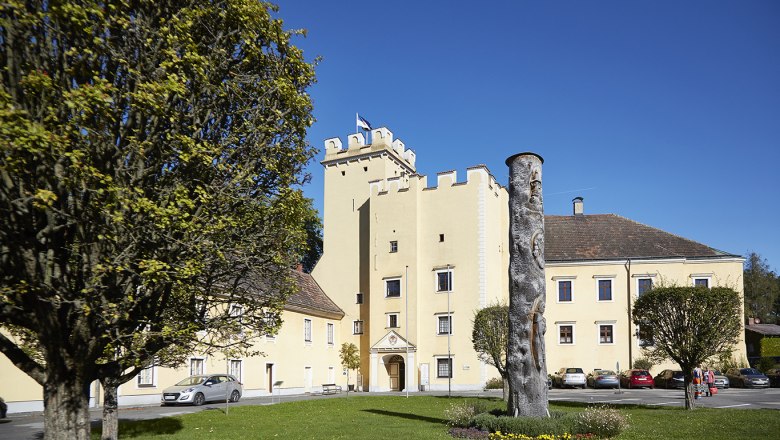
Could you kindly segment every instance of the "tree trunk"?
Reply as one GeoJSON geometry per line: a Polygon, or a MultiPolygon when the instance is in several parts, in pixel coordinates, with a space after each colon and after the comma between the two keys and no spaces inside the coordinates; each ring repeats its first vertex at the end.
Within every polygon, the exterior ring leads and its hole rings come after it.
{"type": "Polygon", "coordinates": [[[44,440],[90,440],[90,422],[88,409],[89,401],[88,383],[86,383],[73,373],[58,375],[49,373],[44,388],[44,440]]]}
{"type": "Polygon", "coordinates": [[[509,167],[510,262],[509,269],[510,288],[509,321],[509,337],[507,351],[507,372],[510,392],[508,407],[510,415],[548,417],[547,373],[545,357],[544,336],[546,325],[543,315],[545,308],[544,249],[544,219],[541,178],[543,158],[533,153],[522,153],[509,157],[506,162],[509,167]]]}
{"type": "Polygon", "coordinates": [[[510,393],[509,384],[507,377],[503,377],[503,401],[507,403],[509,402],[509,397],[510,393]]]}
{"type": "Polygon", "coordinates": [[[695,408],[695,393],[693,381],[692,368],[687,368],[683,367],[684,374],[685,406],[686,409],[691,410],[695,408]]]}
{"type": "Polygon", "coordinates": [[[101,440],[117,440],[119,436],[118,435],[118,384],[111,380],[103,379],[101,382],[104,392],[103,410],[102,419],[102,429],[101,440]]]}

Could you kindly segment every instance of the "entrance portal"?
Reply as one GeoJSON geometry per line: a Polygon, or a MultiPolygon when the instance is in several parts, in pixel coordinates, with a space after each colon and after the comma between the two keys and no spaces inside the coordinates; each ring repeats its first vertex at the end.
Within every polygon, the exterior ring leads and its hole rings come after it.
{"type": "Polygon", "coordinates": [[[401,391],[405,389],[405,362],[403,357],[399,355],[392,355],[386,363],[389,379],[390,391],[401,391]]]}

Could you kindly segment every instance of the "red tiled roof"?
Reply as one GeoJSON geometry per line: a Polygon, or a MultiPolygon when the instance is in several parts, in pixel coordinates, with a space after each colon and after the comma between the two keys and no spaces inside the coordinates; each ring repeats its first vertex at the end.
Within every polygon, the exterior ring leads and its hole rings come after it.
{"type": "Polygon", "coordinates": [[[596,215],[545,216],[545,260],[550,262],[563,261],[606,260],[634,258],[652,259],[659,258],[704,258],[737,257],[696,242],[613,214],[601,214],[596,215]]]}
{"type": "Polygon", "coordinates": [[[319,285],[310,274],[294,270],[292,272],[300,288],[299,292],[287,299],[285,309],[327,318],[340,319],[346,314],[327,296],[319,285]]]}

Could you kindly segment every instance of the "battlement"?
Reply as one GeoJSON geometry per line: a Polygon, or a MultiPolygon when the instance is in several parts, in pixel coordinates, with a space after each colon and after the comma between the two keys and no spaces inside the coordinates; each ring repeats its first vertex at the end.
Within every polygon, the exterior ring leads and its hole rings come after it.
{"type": "Polygon", "coordinates": [[[446,171],[437,173],[436,186],[428,186],[427,176],[415,174],[402,177],[398,176],[385,179],[380,179],[369,182],[371,195],[382,195],[411,190],[428,191],[432,191],[459,186],[466,186],[487,182],[488,190],[493,192],[497,197],[500,192],[507,190],[499,184],[485,165],[477,165],[466,170],[466,181],[457,182],[457,172],[454,170],[446,171]]]}
{"type": "Polygon", "coordinates": [[[371,133],[372,144],[366,144],[366,139],[362,133],[350,134],[347,139],[347,149],[344,149],[341,139],[337,137],[329,138],[324,141],[325,153],[325,158],[323,163],[338,160],[380,152],[389,152],[394,158],[413,171],[415,170],[416,154],[411,150],[406,148],[405,144],[399,139],[394,140],[392,131],[385,127],[381,127],[372,130],[371,133]]]}

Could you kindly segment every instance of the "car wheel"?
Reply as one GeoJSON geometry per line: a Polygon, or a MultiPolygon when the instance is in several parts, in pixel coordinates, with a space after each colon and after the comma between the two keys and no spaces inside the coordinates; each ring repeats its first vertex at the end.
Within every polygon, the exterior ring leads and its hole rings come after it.
{"type": "Polygon", "coordinates": [[[193,405],[196,406],[204,405],[202,404],[205,402],[205,398],[203,394],[201,393],[197,393],[194,397],[193,401],[193,405]]]}
{"type": "Polygon", "coordinates": [[[238,390],[234,390],[231,394],[230,397],[230,402],[238,402],[240,398],[240,394],[238,390]]]}

